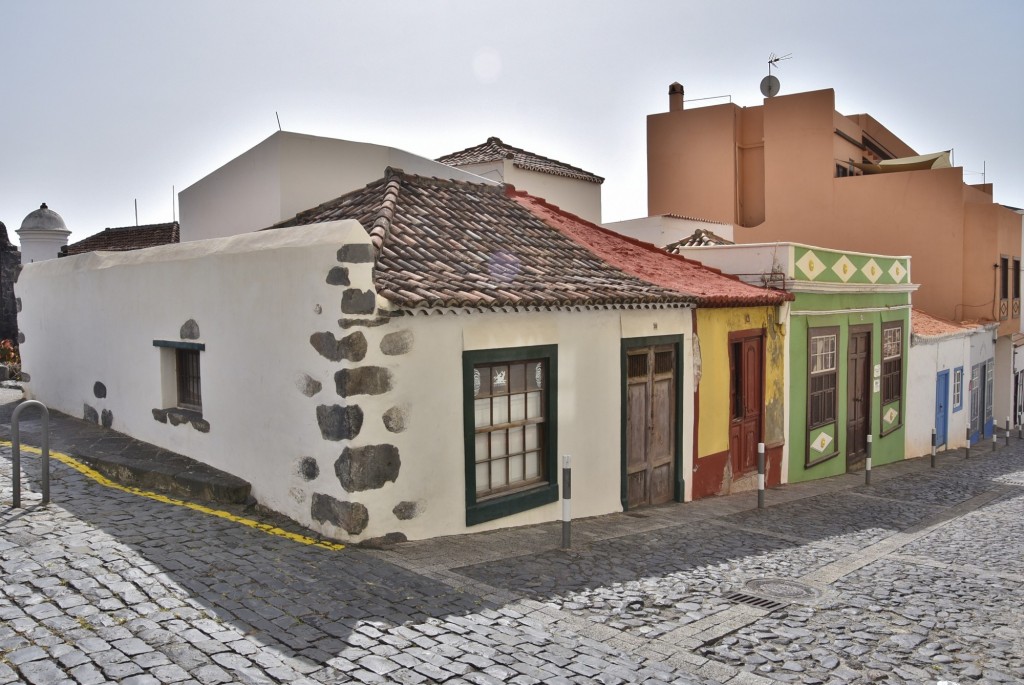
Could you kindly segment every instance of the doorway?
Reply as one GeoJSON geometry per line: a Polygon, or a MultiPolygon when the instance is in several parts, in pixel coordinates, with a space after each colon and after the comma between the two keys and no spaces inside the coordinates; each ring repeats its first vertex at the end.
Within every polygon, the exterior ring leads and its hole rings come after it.
{"type": "Polygon", "coordinates": [[[847,400],[847,471],[855,470],[863,464],[867,450],[867,437],[870,431],[871,389],[871,326],[857,326],[850,328],[848,349],[847,380],[848,393],[847,400]]]}
{"type": "Polygon", "coordinates": [[[626,510],[673,501],[675,494],[675,482],[677,433],[676,385],[677,353],[675,344],[652,346],[626,349],[625,434],[625,503],[626,510]]]}
{"type": "Polygon", "coordinates": [[[948,441],[948,420],[947,407],[949,388],[949,371],[945,370],[938,373],[936,385],[936,410],[934,426],[935,426],[935,445],[945,445],[948,441]]]}
{"type": "Polygon", "coordinates": [[[763,387],[763,330],[734,332],[730,334],[729,343],[730,367],[730,409],[731,415],[729,441],[732,474],[734,478],[757,468],[757,445],[762,439],[764,410],[763,387]]]}

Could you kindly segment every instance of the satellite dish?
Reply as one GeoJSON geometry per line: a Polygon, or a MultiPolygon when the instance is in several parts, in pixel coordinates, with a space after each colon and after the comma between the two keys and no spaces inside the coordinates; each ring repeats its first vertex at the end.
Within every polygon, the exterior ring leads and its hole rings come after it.
{"type": "Polygon", "coordinates": [[[773,97],[779,93],[781,85],[779,79],[773,75],[769,74],[760,82],[760,90],[763,96],[767,98],[773,97]]]}

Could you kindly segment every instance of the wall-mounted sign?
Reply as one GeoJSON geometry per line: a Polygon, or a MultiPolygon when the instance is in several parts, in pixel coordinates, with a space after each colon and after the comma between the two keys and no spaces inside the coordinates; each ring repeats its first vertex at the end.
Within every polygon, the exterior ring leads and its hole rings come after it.
{"type": "Polygon", "coordinates": [[[873,376],[875,379],[879,379],[881,375],[881,366],[880,364],[876,364],[873,368],[873,376]]]}
{"type": "Polygon", "coordinates": [[[879,393],[880,391],[880,380],[879,378],[875,378],[873,382],[873,392],[875,393],[879,393]]]}

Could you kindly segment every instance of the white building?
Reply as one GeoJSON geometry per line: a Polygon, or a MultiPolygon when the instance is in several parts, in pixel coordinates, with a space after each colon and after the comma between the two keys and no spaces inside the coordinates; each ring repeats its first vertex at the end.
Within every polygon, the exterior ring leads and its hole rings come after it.
{"type": "Polygon", "coordinates": [[[20,239],[22,265],[57,258],[62,248],[67,245],[69,236],[71,232],[66,226],[62,217],[43,203],[40,208],[29,213],[24,219],[20,228],[16,231],[20,239]]]}
{"type": "Polygon", "coordinates": [[[528,195],[497,186],[427,178],[390,170],[384,179],[300,214],[278,229],[118,253],[93,252],[27,266],[18,282],[28,396],[69,414],[97,417],[117,431],[188,456],[247,480],[257,501],[333,538],[360,540],[385,536],[417,538],[558,520],[560,455],[573,454],[573,512],[580,517],[615,512],[630,507],[685,498],[693,463],[693,307],[774,306],[781,297],[593,226],[528,195]],[[649,426],[650,441],[631,442],[627,426],[649,426]],[[588,241],[594,235],[614,247],[603,252],[588,241]],[[699,294],[675,283],[700,283],[699,294]]]}
{"type": "Polygon", "coordinates": [[[440,157],[437,161],[456,167],[499,183],[505,183],[543,199],[565,211],[596,224],[601,222],[601,189],[604,179],[588,171],[505,143],[496,137],[489,137],[485,143],[440,157]]]}
{"type": "Polygon", "coordinates": [[[178,193],[181,242],[228,236],[263,229],[290,218],[296,214],[381,178],[388,167],[424,176],[488,183],[486,179],[402,150],[385,146],[283,131],[279,131],[178,193]]]}

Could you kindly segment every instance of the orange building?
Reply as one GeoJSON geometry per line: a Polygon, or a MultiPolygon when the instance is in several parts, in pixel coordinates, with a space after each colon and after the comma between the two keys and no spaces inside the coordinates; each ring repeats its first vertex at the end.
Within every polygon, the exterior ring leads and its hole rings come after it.
{"type": "MultiPolygon", "coordinates": [[[[733,224],[736,243],[792,241],[836,249],[913,256],[913,281],[921,284],[913,305],[932,315],[952,321],[980,320],[999,321],[997,357],[1012,357],[1011,335],[1020,330],[1021,215],[993,201],[991,184],[965,185],[962,169],[949,165],[949,154],[921,155],[868,114],[843,115],[835,110],[835,92],[830,89],[769,98],[760,106],[742,107],[731,103],[687,109],[682,85],[669,86],[669,111],[647,116],[648,215],[673,213],[733,224]]],[[[996,417],[1012,414],[1014,378],[1008,373],[996,380],[996,417]]]]}

